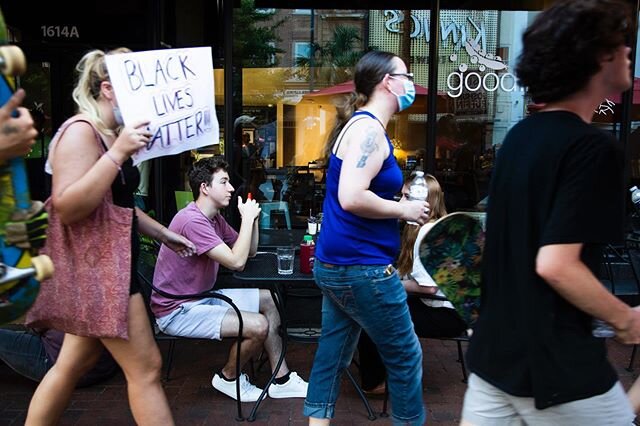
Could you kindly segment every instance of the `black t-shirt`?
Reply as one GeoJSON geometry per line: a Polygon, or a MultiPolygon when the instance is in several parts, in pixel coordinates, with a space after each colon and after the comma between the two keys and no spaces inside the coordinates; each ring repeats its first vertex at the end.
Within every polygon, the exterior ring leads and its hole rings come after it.
{"type": "Polygon", "coordinates": [[[539,409],[604,393],[612,387],[617,377],[607,358],[605,340],[591,336],[591,317],[573,306],[552,289],[535,271],[535,260],[540,247],[552,244],[584,243],[581,258],[594,274],[599,264],[602,244],[621,241],[623,235],[624,195],[621,153],[614,138],[584,122],[577,115],[564,111],[538,113],[513,126],[499,151],[490,187],[487,220],[487,232],[483,260],[482,307],[466,356],[470,370],[493,385],[514,396],[533,397],[539,409]]]}

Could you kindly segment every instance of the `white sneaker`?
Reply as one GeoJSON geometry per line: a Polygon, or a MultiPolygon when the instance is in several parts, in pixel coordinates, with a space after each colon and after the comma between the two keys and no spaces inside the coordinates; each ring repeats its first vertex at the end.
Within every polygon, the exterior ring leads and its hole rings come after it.
{"type": "Polygon", "coordinates": [[[286,383],[280,385],[273,382],[269,387],[268,390],[269,397],[274,398],[305,398],[307,394],[308,383],[298,376],[296,372],[291,372],[289,379],[286,383]]]}
{"type": "MultiPolygon", "coordinates": [[[[240,377],[240,398],[241,402],[254,402],[258,400],[263,390],[250,383],[247,375],[243,373],[240,377]]],[[[217,374],[215,374],[211,383],[214,388],[224,394],[236,400],[237,400],[236,385],[236,380],[230,381],[225,380],[217,374]]]]}

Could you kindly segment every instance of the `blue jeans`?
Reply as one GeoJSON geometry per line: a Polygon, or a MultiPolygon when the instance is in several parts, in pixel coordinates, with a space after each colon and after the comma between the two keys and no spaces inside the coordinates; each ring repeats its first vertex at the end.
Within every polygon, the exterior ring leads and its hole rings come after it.
{"type": "Polygon", "coordinates": [[[361,329],[365,330],[376,345],[388,373],[388,386],[392,404],[394,424],[423,425],[427,417],[422,398],[422,351],[408,311],[405,291],[396,271],[389,272],[386,265],[365,265],[345,266],[327,265],[316,260],[314,270],[315,279],[323,294],[322,319],[322,332],[312,369],[308,391],[304,406],[304,415],[316,418],[332,418],[339,390],[341,372],[350,365],[359,337],[361,329]]]}
{"type": "Polygon", "coordinates": [[[21,375],[38,382],[43,378],[52,365],[47,356],[43,345],[40,336],[27,332],[4,329],[0,329],[0,360],[4,361],[8,366],[21,375]]]}

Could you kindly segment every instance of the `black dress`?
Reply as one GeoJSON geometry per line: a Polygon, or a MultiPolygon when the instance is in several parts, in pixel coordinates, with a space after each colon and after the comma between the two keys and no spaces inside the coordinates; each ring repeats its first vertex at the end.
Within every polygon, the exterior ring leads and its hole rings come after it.
{"type": "MultiPolygon", "coordinates": [[[[116,176],[111,186],[113,202],[117,206],[129,208],[134,208],[134,194],[140,182],[140,176],[138,168],[134,166],[131,157],[121,165],[121,170],[116,176]]],[[[131,273],[130,294],[132,295],[140,292],[140,286],[137,277],[137,263],[140,249],[137,218],[134,210],[131,235],[132,239],[131,243],[132,251],[131,260],[132,258],[131,273]]],[[[102,142],[104,149],[109,150],[103,142],[102,142]]]]}

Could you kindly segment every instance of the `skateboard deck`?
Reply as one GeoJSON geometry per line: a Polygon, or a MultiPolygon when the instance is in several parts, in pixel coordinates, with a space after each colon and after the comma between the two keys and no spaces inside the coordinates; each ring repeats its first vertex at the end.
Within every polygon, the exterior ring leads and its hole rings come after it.
{"type": "MultiPolygon", "coordinates": [[[[28,185],[26,167],[24,159],[20,157],[11,159],[5,164],[0,164],[0,324],[12,321],[25,314],[35,300],[39,290],[39,281],[47,277],[53,271],[49,260],[43,256],[32,257],[36,250],[21,248],[7,242],[7,222],[13,222],[20,225],[21,221],[24,229],[31,228],[32,222],[27,223],[34,213],[34,206],[31,201],[28,185]],[[47,269],[42,275],[43,269],[47,269]]],[[[24,56],[21,50],[15,46],[8,46],[7,30],[0,10],[0,101],[0,105],[4,105],[14,93],[16,88],[15,76],[23,73],[26,67],[24,56]]],[[[46,216],[36,221],[39,233],[43,234],[46,227],[46,216]]]]}
{"type": "Polygon", "coordinates": [[[485,236],[481,222],[477,219],[462,212],[456,212],[443,217],[434,223],[433,227],[425,234],[419,246],[419,258],[425,269],[431,276],[440,289],[469,327],[472,327],[478,317],[480,302],[481,265],[485,236]]]}

